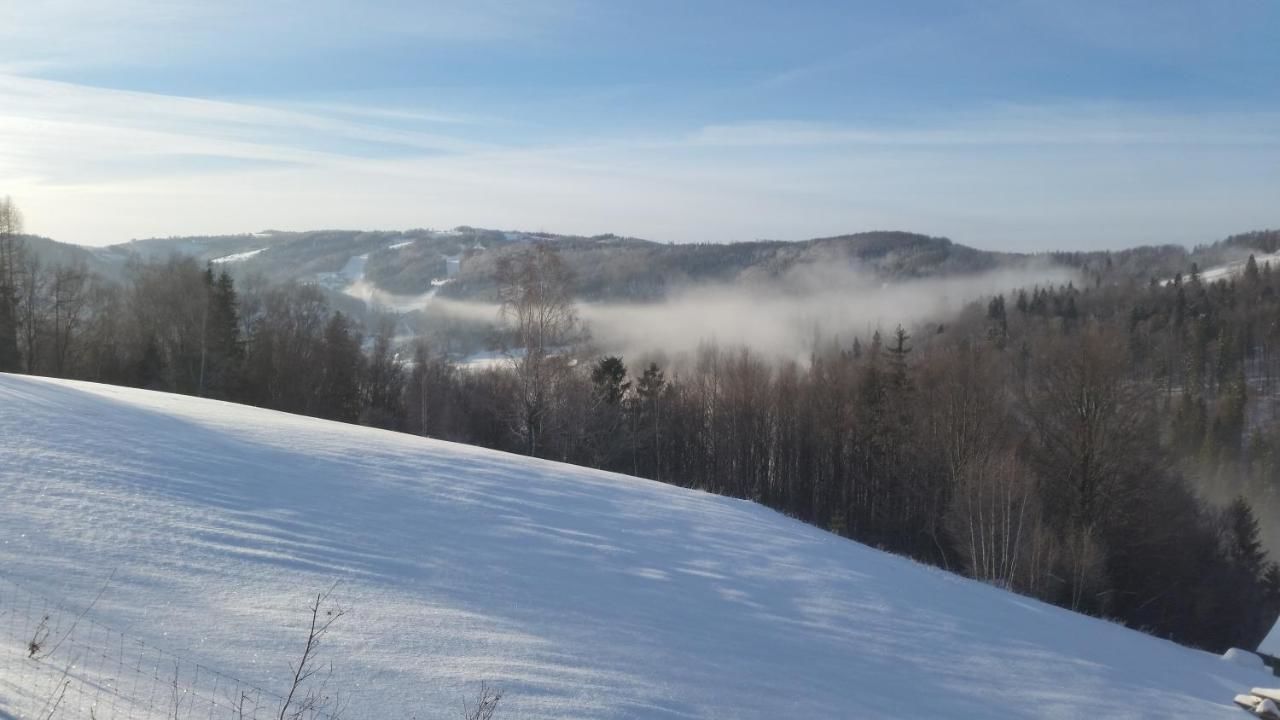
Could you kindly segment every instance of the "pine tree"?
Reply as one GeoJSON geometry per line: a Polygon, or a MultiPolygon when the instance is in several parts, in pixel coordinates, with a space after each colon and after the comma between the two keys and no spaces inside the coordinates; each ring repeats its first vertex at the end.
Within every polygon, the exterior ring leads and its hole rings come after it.
{"type": "Polygon", "coordinates": [[[1268,562],[1262,580],[1262,588],[1264,595],[1264,604],[1263,618],[1273,618],[1280,614],[1280,565],[1274,562],[1268,562]]]}
{"type": "Polygon", "coordinates": [[[591,379],[597,402],[607,405],[615,406],[621,403],[631,385],[630,381],[625,381],[627,369],[621,358],[616,356],[603,357],[596,362],[591,371],[591,379]]]}
{"type": "Polygon", "coordinates": [[[1255,256],[1250,253],[1246,263],[1244,275],[1245,281],[1251,286],[1256,286],[1260,279],[1260,271],[1255,256]]]}
{"type": "Polygon", "coordinates": [[[1008,323],[1004,295],[997,295],[988,302],[988,337],[999,347],[1003,348],[1008,337],[1008,323]]]}
{"type": "Polygon", "coordinates": [[[646,416],[647,421],[644,426],[651,429],[651,437],[653,445],[653,477],[657,480],[661,480],[661,416],[660,399],[666,386],[665,374],[656,363],[650,363],[637,383],[637,391],[640,401],[640,413],[646,416]]]}
{"type": "Polygon", "coordinates": [[[621,357],[613,356],[600,358],[592,367],[590,377],[592,385],[591,425],[587,433],[594,465],[598,467],[612,467],[615,459],[621,452],[626,437],[622,431],[626,417],[624,402],[632,384],[626,380],[628,370],[621,357]]]}
{"type": "Polygon", "coordinates": [[[237,297],[232,278],[224,269],[216,278],[211,268],[207,268],[204,275],[205,287],[208,298],[204,323],[204,333],[198,394],[208,397],[227,399],[241,398],[241,381],[244,370],[245,351],[241,336],[237,297]]]}
{"type": "MultiPolygon", "coordinates": [[[[910,336],[900,324],[895,331],[893,343],[889,350],[889,361],[892,385],[895,392],[900,395],[906,392],[909,388],[908,363],[907,358],[911,351],[909,344],[910,336]]],[[[1001,312],[1003,312],[1003,303],[1001,303],[1001,312]]]]}
{"type": "Polygon", "coordinates": [[[1228,384],[1225,393],[1219,398],[1213,420],[1212,430],[1205,440],[1214,443],[1212,447],[1206,448],[1208,457],[1228,462],[1235,462],[1240,458],[1244,440],[1247,388],[1242,371],[1236,379],[1228,384]]]}
{"type": "Polygon", "coordinates": [[[1252,647],[1262,639],[1274,618],[1274,597],[1271,591],[1278,579],[1274,564],[1268,562],[1262,543],[1258,523],[1250,505],[1246,499],[1238,496],[1223,510],[1221,522],[1221,554],[1227,565],[1230,590],[1226,597],[1230,606],[1229,642],[1234,645],[1252,647]]]}
{"type": "Polygon", "coordinates": [[[360,417],[360,384],[361,364],[360,341],[347,317],[339,311],[331,316],[324,331],[321,358],[320,386],[317,393],[317,415],[324,418],[355,423],[360,417]]]}
{"type": "Polygon", "coordinates": [[[1260,538],[1260,528],[1249,503],[1243,496],[1237,496],[1226,508],[1223,513],[1225,553],[1227,559],[1244,574],[1255,578],[1262,579],[1267,557],[1260,538]]]}

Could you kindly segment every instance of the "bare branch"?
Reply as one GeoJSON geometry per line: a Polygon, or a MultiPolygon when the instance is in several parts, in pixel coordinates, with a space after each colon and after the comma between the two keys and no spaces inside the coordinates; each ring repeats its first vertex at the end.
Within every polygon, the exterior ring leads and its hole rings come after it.
{"type": "Polygon", "coordinates": [[[482,682],[476,699],[473,704],[464,704],[464,710],[463,714],[464,720],[491,720],[495,713],[502,696],[500,691],[490,686],[486,682],[482,682]]]}
{"type": "Polygon", "coordinates": [[[322,669],[315,664],[317,650],[332,624],[345,614],[345,610],[338,606],[328,607],[330,596],[339,584],[336,580],[326,592],[317,594],[314,601],[309,605],[310,617],[308,636],[298,663],[290,666],[294,677],[276,720],[298,720],[305,716],[316,715],[330,703],[330,697],[324,693],[332,669],[331,665],[323,681],[308,688],[309,681],[322,669]]]}

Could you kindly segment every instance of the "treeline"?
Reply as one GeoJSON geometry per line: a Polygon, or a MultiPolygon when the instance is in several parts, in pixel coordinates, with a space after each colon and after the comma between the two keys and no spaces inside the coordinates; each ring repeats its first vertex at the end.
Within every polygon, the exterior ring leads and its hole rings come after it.
{"type": "Polygon", "coordinates": [[[744,348],[704,347],[690,359],[636,364],[584,352],[571,294],[572,274],[548,245],[510,256],[493,268],[513,359],[485,370],[459,368],[427,342],[397,349],[389,322],[366,334],[350,318],[329,308],[319,290],[303,285],[237,287],[230,277],[185,259],[132,264],[123,283],[107,283],[73,267],[43,268],[22,250],[0,227],[0,370],[58,375],[219,398],[604,468],[752,500],[845,536],[1079,611],[1105,616],[1155,634],[1213,650],[1257,644],[1280,608],[1280,571],[1267,559],[1251,502],[1270,508],[1280,469],[1280,425],[1269,415],[1280,339],[1280,273],[1253,263],[1240,279],[1207,284],[1194,274],[1170,283],[1108,283],[1032,289],[976,304],[951,322],[822,345],[805,363],[777,361],[744,348]]]}
{"type": "MultiPolygon", "coordinates": [[[[539,455],[750,499],[845,536],[1080,611],[1110,617],[1155,634],[1215,650],[1257,644],[1280,608],[1280,573],[1266,557],[1250,503],[1238,497],[1221,509],[1202,500],[1171,443],[1159,386],[1138,373],[1123,333],[1096,319],[1077,320],[1070,330],[1058,319],[1028,316],[1011,321],[1027,344],[949,329],[916,345],[906,332],[818,352],[807,364],[773,362],[748,350],[707,347],[672,374],[651,364],[632,373],[618,357],[565,370],[540,422],[539,455]]],[[[420,406],[458,419],[488,417],[486,423],[426,424],[426,433],[527,453],[528,424],[502,420],[520,415],[517,372],[493,368],[482,373],[437,374],[436,405],[409,402],[411,418],[420,406]]]]}
{"type": "Polygon", "coordinates": [[[383,322],[369,339],[351,317],[332,310],[318,287],[295,284],[259,287],[248,293],[239,293],[231,277],[178,255],[165,261],[130,263],[123,283],[109,282],[77,266],[45,266],[11,234],[0,234],[0,372],[17,372],[80,379],[229,400],[340,421],[394,427],[404,418],[404,370],[392,347],[392,324],[383,322]]]}

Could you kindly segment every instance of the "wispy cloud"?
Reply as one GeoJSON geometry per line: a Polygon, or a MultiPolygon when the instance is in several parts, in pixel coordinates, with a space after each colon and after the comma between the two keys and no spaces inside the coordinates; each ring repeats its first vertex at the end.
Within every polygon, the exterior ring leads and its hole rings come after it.
{"type": "Polygon", "coordinates": [[[899,146],[1044,145],[1280,145],[1280,112],[1185,114],[1159,114],[1121,105],[1076,104],[1052,106],[1003,106],[987,109],[980,115],[971,111],[949,117],[946,126],[917,129],[867,129],[824,123],[792,122],[760,122],[707,126],[687,138],[690,145],[758,147],[773,146],[845,146],[866,145],[899,146]]]}
{"type": "Polygon", "coordinates": [[[366,121],[379,113],[370,108],[363,122],[344,117],[342,113],[283,109],[265,105],[180,97],[78,86],[68,83],[0,75],[0,125],[12,143],[0,152],[0,161],[10,168],[58,182],[102,174],[110,176],[112,167],[134,164],[138,157],[201,156],[318,166],[349,166],[370,157],[372,146],[384,146],[399,155],[477,152],[491,146],[433,132],[389,127],[366,121]]]}
{"type": "Polygon", "coordinates": [[[662,240],[705,241],[806,237],[880,228],[912,229],[989,247],[1045,248],[1207,240],[1235,230],[1276,224],[1273,189],[1280,186],[1280,155],[1275,116],[1266,114],[1163,115],[1120,105],[996,106],[981,112],[917,119],[909,129],[787,122],[722,124],[687,132],[616,135],[588,142],[513,144],[499,129],[383,107],[277,106],[121,91],[14,76],[0,76],[0,194],[12,194],[26,210],[30,230],[69,241],[99,244],[155,235],[251,231],[266,228],[453,226],[459,224],[583,233],[620,232],[662,240]]]}
{"type": "Polygon", "coordinates": [[[296,102],[289,105],[293,108],[305,112],[315,112],[380,120],[387,120],[449,125],[465,125],[494,122],[494,118],[484,118],[472,115],[383,107],[373,107],[351,103],[296,102]]]}

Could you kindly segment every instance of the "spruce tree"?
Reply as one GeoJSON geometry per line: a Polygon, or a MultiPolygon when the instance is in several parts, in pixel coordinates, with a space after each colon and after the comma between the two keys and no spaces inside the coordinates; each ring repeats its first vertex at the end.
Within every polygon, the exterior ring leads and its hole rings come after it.
{"type": "Polygon", "coordinates": [[[354,331],[350,321],[342,312],[335,312],[330,318],[324,331],[321,358],[321,373],[317,413],[320,417],[347,422],[357,422],[360,414],[360,384],[361,364],[360,339],[354,331]]]}
{"type": "Polygon", "coordinates": [[[597,361],[591,372],[591,379],[595,395],[598,402],[606,405],[615,406],[621,402],[630,386],[630,382],[625,381],[627,369],[621,358],[616,356],[608,356],[597,361]]]}
{"type": "Polygon", "coordinates": [[[1248,501],[1243,496],[1237,496],[1226,508],[1223,515],[1224,529],[1224,549],[1227,559],[1244,576],[1256,579],[1259,583],[1263,580],[1266,567],[1266,553],[1261,542],[1259,525],[1248,501]]]}
{"type": "Polygon", "coordinates": [[[665,374],[656,363],[651,363],[637,383],[637,390],[640,400],[640,412],[648,420],[642,426],[651,430],[651,437],[653,445],[653,478],[661,480],[661,416],[660,399],[666,386],[665,374]]]}
{"type": "Polygon", "coordinates": [[[225,270],[215,277],[211,269],[205,269],[205,289],[208,297],[204,322],[204,341],[200,378],[200,392],[202,396],[225,399],[238,399],[241,395],[245,356],[244,345],[241,336],[237,297],[232,278],[225,270]]]}
{"type": "Polygon", "coordinates": [[[1259,282],[1260,276],[1260,271],[1255,256],[1251,253],[1248,257],[1245,268],[1244,277],[1246,281],[1250,286],[1254,286],[1259,282]]]}

